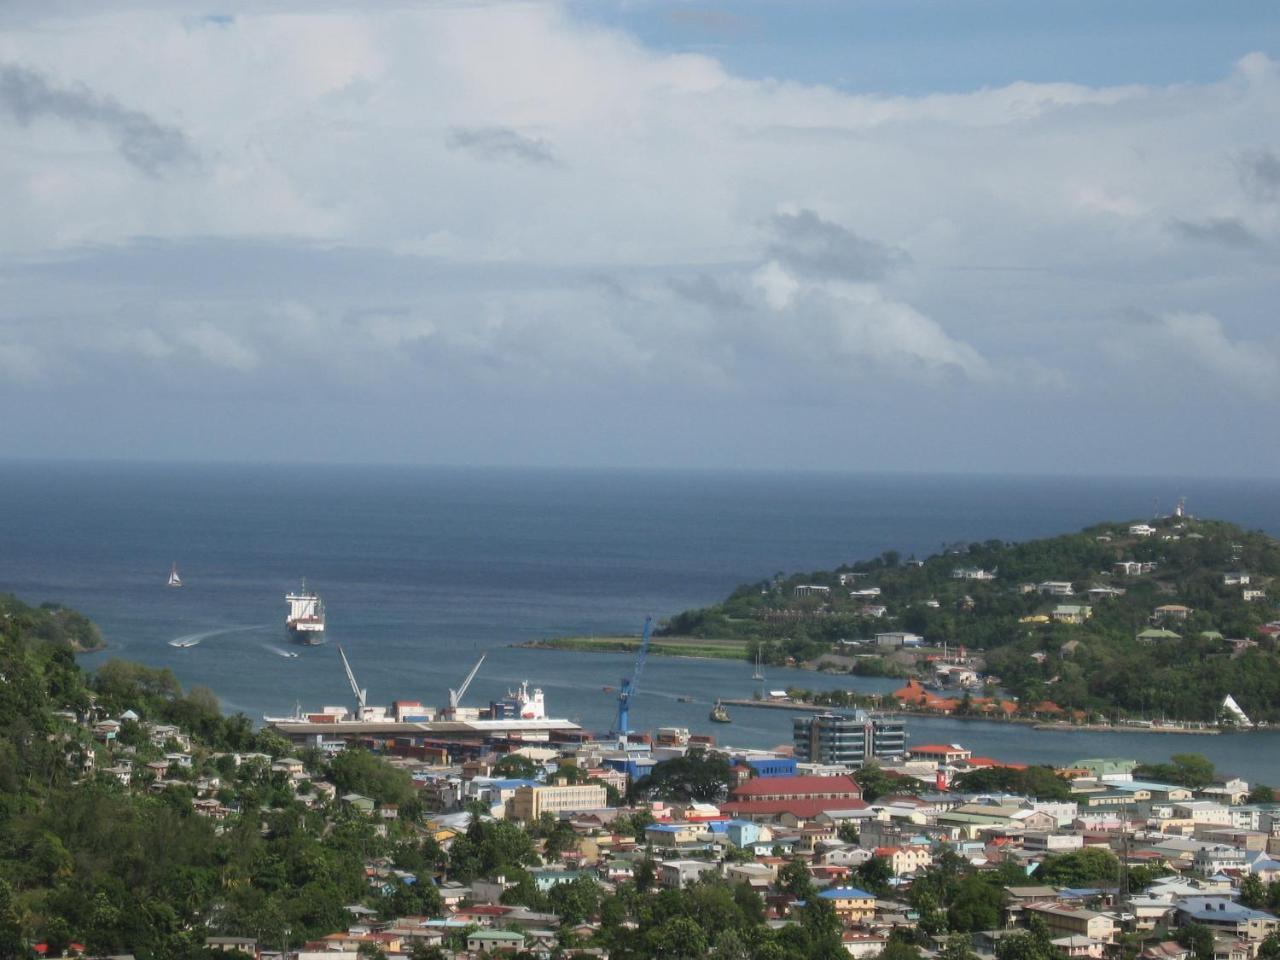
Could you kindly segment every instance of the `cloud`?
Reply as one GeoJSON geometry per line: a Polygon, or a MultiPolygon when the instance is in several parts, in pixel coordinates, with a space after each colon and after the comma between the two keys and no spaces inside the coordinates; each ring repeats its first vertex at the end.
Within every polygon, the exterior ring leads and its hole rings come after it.
{"type": "Polygon", "coordinates": [[[1204,369],[1221,377],[1225,384],[1251,391],[1261,390],[1273,394],[1280,386],[1280,361],[1274,352],[1260,344],[1229,339],[1220,319],[1205,313],[1172,313],[1159,318],[1158,327],[1165,340],[1165,345],[1204,369]]]}
{"type": "Polygon", "coordinates": [[[456,127],[450,130],[449,144],[452,148],[465,151],[482,159],[494,161],[515,161],[530,164],[547,164],[555,162],[555,156],[549,144],[544,140],[527,137],[510,128],[502,127],[482,127],[478,128],[456,127]]]}
{"type": "Polygon", "coordinates": [[[1200,222],[1195,222],[1174,219],[1169,226],[1178,234],[1194,241],[1211,243],[1233,248],[1256,248],[1262,245],[1262,241],[1238,219],[1227,217],[1216,217],[1200,222]]]}
{"type": "Polygon", "coordinates": [[[858,363],[857,377],[871,370],[909,375],[954,372],[977,382],[991,378],[989,362],[971,345],[951,337],[939,323],[908,304],[893,299],[873,284],[810,279],[796,274],[777,260],[770,260],[752,273],[751,284],[775,318],[763,323],[769,328],[771,348],[802,356],[813,369],[824,368],[838,372],[838,379],[854,377],[849,361],[858,363]]]}
{"type": "Polygon", "coordinates": [[[1177,378],[1180,389],[1188,377],[1194,378],[1196,397],[1206,388],[1213,387],[1219,392],[1239,394],[1257,398],[1272,397],[1280,392],[1280,354],[1273,343],[1231,337],[1218,317],[1204,312],[1173,312],[1156,315],[1135,311],[1132,321],[1107,339],[1105,344],[1112,356],[1134,375],[1146,368],[1155,374],[1155,379],[1167,387],[1171,376],[1177,378]],[[1196,378],[1206,373],[1213,379],[1196,378]]]}
{"type": "Polygon", "coordinates": [[[1237,162],[1242,182],[1247,194],[1253,199],[1260,202],[1274,201],[1280,198],[1280,158],[1270,148],[1257,148],[1243,152],[1237,162]]]}
{"type": "MultiPolygon", "coordinates": [[[[1098,452],[1080,460],[1110,470],[1109,452],[1134,448],[1122,435],[1173,422],[1168,396],[1149,402],[1174,371],[1210,382],[1225,362],[1272,355],[1280,268],[1270,257],[1205,255],[1277,243],[1275,145],[1258,133],[1275,127],[1280,71],[1262,56],[1215,80],[1127,86],[1022,82],[987,88],[906,94],[739,75],[711,56],[654,49],[618,28],[575,18],[576,4],[392,4],[384,9],[310,0],[227,7],[235,19],[215,24],[151,1],[121,5],[34,4],[0,34],[0,98],[0,332],[10,372],[38,360],[43,381],[105,397],[118,382],[178,405],[195,394],[212,411],[228,379],[278,426],[287,422],[305,385],[309,411],[341,421],[362,404],[422,414],[425,426],[382,441],[374,430],[344,437],[384,457],[452,455],[426,439],[442,429],[506,451],[539,444],[553,460],[575,430],[522,434],[517,425],[559,390],[600,435],[623,436],[655,396],[683,412],[674,421],[693,455],[734,462],[725,437],[785,437],[803,454],[792,403],[859,410],[905,437],[944,437],[973,465],[1075,467],[1068,445],[1042,441],[1069,393],[1073,422],[1097,424],[1098,452]],[[1154,315],[1227,317],[1226,329],[1148,327],[1122,377],[1097,358],[1118,314],[1138,302],[1154,315]]],[[[1177,423],[1241,432],[1246,398],[1212,391],[1177,423]]],[[[835,445],[827,422],[813,449],[855,466],[866,436],[835,445]]],[[[78,408],[62,398],[30,421],[53,437],[78,408]]],[[[1280,449],[1259,455],[1280,473],[1280,449]]]]}
{"type": "Polygon", "coordinates": [[[706,273],[701,272],[691,277],[674,277],[667,281],[669,288],[689,302],[722,310],[740,310],[747,306],[746,299],[736,291],[725,286],[706,273]]]}
{"type": "Polygon", "coordinates": [[[76,125],[101,128],[113,138],[125,159],[142,172],[153,177],[195,163],[196,154],[184,132],[175,126],[163,124],[141,111],[125,107],[111,98],[97,95],[83,85],[57,87],[39,72],[8,64],[0,64],[0,108],[19,123],[27,125],[41,118],[60,119],[76,125]]]}
{"type": "Polygon", "coordinates": [[[778,213],[773,216],[770,223],[776,239],[769,249],[769,255],[799,273],[814,277],[865,281],[882,279],[891,269],[908,261],[906,254],[859,236],[837,223],[820,218],[814,211],[805,209],[795,213],[778,213]]]}
{"type": "Polygon", "coordinates": [[[180,330],[179,337],[205,359],[216,366],[226,367],[241,373],[248,373],[258,366],[259,359],[256,353],[230,333],[212,321],[199,321],[180,330]]]}

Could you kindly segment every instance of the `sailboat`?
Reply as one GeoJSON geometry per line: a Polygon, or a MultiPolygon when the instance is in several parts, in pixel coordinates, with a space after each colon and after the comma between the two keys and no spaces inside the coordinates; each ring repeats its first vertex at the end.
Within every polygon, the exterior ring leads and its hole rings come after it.
{"type": "Polygon", "coordinates": [[[751,679],[758,681],[763,681],[765,678],[763,673],[761,656],[759,647],[757,647],[755,663],[755,669],[751,679]]]}
{"type": "Polygon", "coordinates": [[[170,587],[180,587],[183,585],[177,569],[176,562],[174,562],[171,567],[171,571],[168,578],[167,585],[170,587]]]}

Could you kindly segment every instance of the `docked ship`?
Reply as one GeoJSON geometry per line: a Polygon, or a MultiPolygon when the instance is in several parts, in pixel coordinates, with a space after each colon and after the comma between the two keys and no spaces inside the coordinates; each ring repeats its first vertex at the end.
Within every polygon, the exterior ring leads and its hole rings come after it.
{"type": "Polygon", "coordinates": [[[285,598],[289,606],[289,612],[286,619],[286,630],[290,640],[307,645],[317,645],[325,640],[325,618],[323,602],[318,594],[308,591],[304,578],[300,592],[287,594],[285,598]]]}

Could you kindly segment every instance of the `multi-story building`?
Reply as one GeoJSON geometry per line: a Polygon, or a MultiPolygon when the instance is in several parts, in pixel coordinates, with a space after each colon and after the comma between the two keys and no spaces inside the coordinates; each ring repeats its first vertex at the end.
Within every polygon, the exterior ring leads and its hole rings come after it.
{"type": "Polygon", "coordinates": [[[860,767],[869,760],[898,760],[905,754],[907,736],[905,722],[896,719],[872,716],[863,711],[856,711],[853,715],[835,714],[824,714],[794,719],[793,740],[797,760],[836,764],[852,767],[860,767]]]}
{"type": "Polygon", "coordinates": [[[859,888],[849,887],[833,887],[819,892],[819,897],[829,902],[840,919],[847,922],[864,922],[874,918],[876,899],[874,895],[859,888]]]}
{"type": "Polygon", "coordinates": [[[604,784],[590,784],[572,785],[559,784],[544,786],[522,786],[516,789],[509,803],[510,817],[515,820],[525,822],[536,821],[545,811],[554,814],[587,812],[607,807],[607,793],[604,784]]]}

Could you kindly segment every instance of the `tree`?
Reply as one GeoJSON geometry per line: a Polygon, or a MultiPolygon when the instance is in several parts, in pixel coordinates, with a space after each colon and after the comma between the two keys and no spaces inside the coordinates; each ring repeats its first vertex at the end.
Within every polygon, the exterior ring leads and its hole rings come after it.
{"type": "Polygon", "coordinates": [[[962,775],[955,780],[954,787],[958,791],[972,793],[1000,792],[1024,795],[1043,800],[1067,800],[1071,797],[1070,784],[1049,767],[1031,766],[1023,770],[1001,767],[991,767],[981,768],[962,775]]]}
{"type": "Polygon", "coordinates": [[[896,786],[896,781],[886,775],[877,763],[868,762],[854,774],[854,778],[861,788],[864,799],[869,802],[893,791],[896,786]]]}
{"type": "Polygon", "coordinates": [[[1059,960],[1059,954],[1053,946],[1049,932],[1043,920],[1038,917],[1032,917],[1027,931],[1003,938],[996,945],[995,952],[996,960],[1059,960]]]}
{"type": "Polygon", "coordinates": [[[338,794],[356,793],[369,797],[381,803],[405,803],[414,798],[415,793],[410,776],[403,771],[395,768],[379,757],[362,748],[350,747],[334,757],[330,764],[329,775],[338,789],[338,794]]]}
{"type": "Polygon", "coordinates": [[[692,917],[676,916],[649,930],[645,936],[647,951],[644,955],[659,960],[703,960],[708,950],[708,943],[702,927],[692,917]]]}
{"type": "Polygon", "coordinates": [[[1067,853],[1047,856],[1036,870],[1035,876],[1038,881],[1050,886],[1081,887],[1101,881],[1116,881],[1119,876],[1120,862],[1110,851],[1100,848],[1090,847],[1067,853]]]}
{"type": "Polygon", "coordinates": [[[1212,960],[1214,953],[1214,935],[1212,929],[1206,925],[1194,922],[1189,922],[1178,929],[1175,938],[1179,944],[1194,951],[1197,960],[1212,960]]]}
{"type": "Polygon", "coordinates": [[[1276,802],[1277,796],[1275,790],[1269,786],[1260,784],[1253,787],[1247,797],[1247,802],[1251,804],[1263,804],[1276,802]]]}
{"type": "Polygon", "coordinates": [[[601,898],[600,888],[596,882],[587,877],[579,877],[569,883],[558,884],[549,891],[549,899],[552,910],[559,916],[562,925],[576,925],[594,916],[599,909],[601,898]]]}
{"type": "Polygon", "coordinates": [[[1268,903],[1268,892],[1258,875],[1250,873],[1242,881],[1240,887],[1240,902],[1251,909],[1265,909],[1268,903]]]}
{"type": "Polygon", "coordinates": [[[22,928],[12,898],[12,892],[9,884],[0,877],[0,957],[24,958],[31,955],[22,932],[22,928]]]}
{"type": "Polygon", "coordinates": [[[893,876],[892,867],[886,858],[878,856],[873,856],[855,869],[854,874],[861,887],[878,896],[884,895],[889,890],[889,883],[893,876]]]}
{"type": "Polygon", "coordinates": [[[1214,764],[1201,754],[1181,753],[1172,755],[1169,763],[1142,764],[1134,769],[1135,776],[1157,781],[1174,783],[1196,789],[1200,789],[1212,783],[1215,773],[1214,764]]]}
{"type": "Polygon", "coordinates": [[[535,779],[541,772],[541,768],[530,758],[518,753],[510,753],[499,759],[493,768],[494,777],[521,779],[535,779]]]}
{"type": "Polygon", "coordinates": [[[1002,890],[996,885],[974,874],[961,879],[957,884],[956,893],[947,910],[949,928],[959,932],[974,932],[999,927],[1002,902],[1002,890]]]}
{"type": "Polygon", "coordinates": [[[646,856],[633,870],[633,877],[636,888],[640,893],[646,893],[651,890],[656,880],[656,866],[653,860],[646,856]]]}
{"type": "Polygon", "coordinates": [[[839,825],[837,832],[837,837],[842,843],[857,844],[859,841],[859,832],[856,825],[851,822],[846,822],[839,825]]]}
{"type": "Polygon", "coordinates": [[[971,937],[966,933],[958,933],[950,936],[945,945],[938,955],[939,960],[977,960],[977,955],[973,950],[971,937]]]}
{"type": "Polygon", "coordinates": [[[798,900],[807,900],[813,896],[815,890],[811,875],[806,865],[802,860],[794,859],[789,862],[779,870],[776,884],[778,888],[798,900]]]}
{"type": "Polygon", "coordinates": [[[723,800],[733,776],[728,763],[723,757],[709,754],[704,750],[695,749],[682,756],[659,762],[652,769],[649,775],[643,778],[632,787],[637,796],[652,797],[666,800],[712,802],[723,800]]]}
{"type": "Polygon", "coordinates": [[[879,956],[879,960],[920,960],[921,956],[920,949],[915,945],[892,937],[886,944],[879,956]]]}

